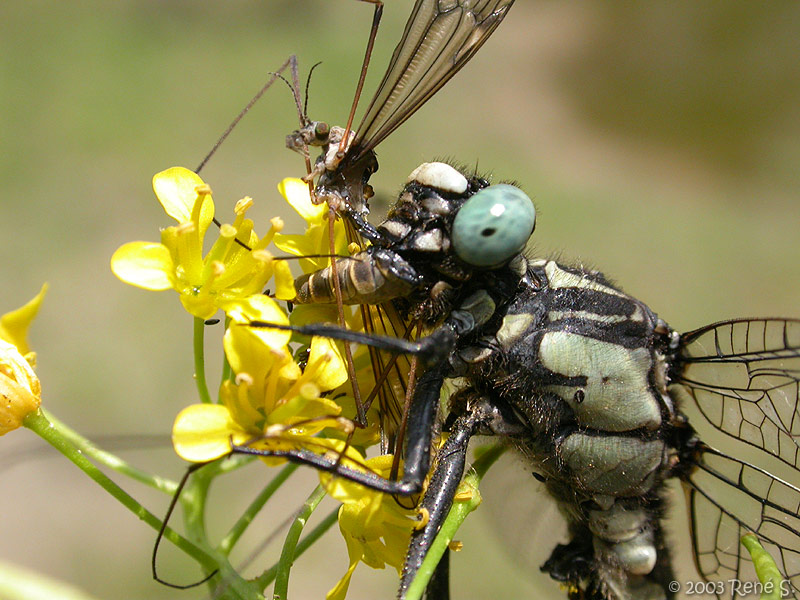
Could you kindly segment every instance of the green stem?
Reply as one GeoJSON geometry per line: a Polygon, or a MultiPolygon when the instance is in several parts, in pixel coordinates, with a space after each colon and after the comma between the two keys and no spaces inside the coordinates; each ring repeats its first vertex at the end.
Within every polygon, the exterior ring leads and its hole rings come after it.
{"type": "MultiPolygon", "coordinates": [[[[294,558],[297,559],[337,522],[338,518],[339,508],[336,508],[327,515],[323,521],[319,524],[297,544],[294,558]]],[[[277,563],[257,577],[254,581],[258,586],[258,588],[262,590],[275,580],[280,564],[277,563]]]]}
{"type": "MultiPolygon", "coordinates": [[[[235,375],[234,374],[231,366],[228,360],[227,356],[223,351],[223,361],[221,373],[221,377],[220,381],[223,382],[229,380],[233,380],[235,375]]],[[[226,316],[224,324],[226,331],[231,321],[230,317],[226,316]]],[[[222,403],[222,401],[218,394],[218,403],[222,403]]],[[[220,393],[222,389],[222,386],[220,386],[220,393]]]]}
{"type": "MultiPolygon", "coordinates": [[[[750,554],[754,564],[755,570],[759,580],[763,586],[763,588],[760,600],[781,600],[783,589],[783,578],[774,560],[759,542],[757,537],[754,534],[750,533],[745,535],[741,538],[741,542],[750,554]]],[[[787,591],[790,586],[786,585],[787,591]]]]}
{"type": "Polygon", "coordinates": [[[180,497],[184,523],[189,539],[203,545],[208,545],[208,541],[205,526],[205,507],[210,485],[214,478],[219,472],[218,461],[201,468],[195,472],[188,482],[180,497]]]}
{"type": "Polygon", "coordinates": [[[190,534],[190,538],[206,545],[207,541],[204,518],[206,501],[211,483],[219,475],[233,471],[253,461],[255,457],[245,456],[236,456],[230,457],[226,456],[212,462],[195,471],[185,486],[180,498],[183,509],[185,525],[190,534]]]}
{"type": "Polygon", "coordinates": [[[471,496],[468,500],[454,502],[448,515],[434,541],[428,551],[413,581],[406,592],[405,600],[418,600],[423,597],[426,587],[440,560],[447,550],[457,531],[469,513],[475,510],[481,502],[481,498],[478,488],[481,480],[487,471],[506,450],[506,447],[496,445],[486,448],[480,448],[476,453],[477,457],[468,473],[465,477],[460,487],[459,492],[466,489],[472,491],[471,496]]]}
{"type": "Polygon", "coordinates": [[[273,592],[273,600],[286,600],[288,592],[288,582],[290,570],[295,558],[296,548],[300,535],[308,519],[321,500],[325,497],[326,492],[320,484],[312,493],[301,508],[290,527],[281,552],[273,592]]]}
{"type": "Polygon", "coordinates": [[[204,366],[204,343],[205,323],[203,319],[195,317],[193,327],[193,346],[195,375],[195,379],[199,397],[202,403],[212,403],[206,382],[204,366]]]}
{"type": "Polygon", "coordinates": [[[117,456],[99,448],[90,440],[86,438],[65,424],[48,411],[41,409],[42,415],[60,432],[61,436],[72,444],[79,450],[97,462],[117,472],[158,490],[170,495],[174,494],[177,488],[176,482],[134,467],[117,456]]]}
{"type": "Polygon", "coordinates": [[[289,464],[280,471],[259,494],[251,503],[219,544],[217,550],[227,556],[241,536],[257,514],[271,497],[297,468],[299,466],[294,464],[289,464]]]}
{"type": "Polygon", "coordinates": [[[480,447],[475,450],[476,460],[472,463],[470,472],[467,476],[467,479],[472,478],[478,485],[486,473],[503,454],[508,450],[508,446],[499,445],[498,444],[480,447]]]}
{"type": "MultiPolygon", "coordinates": [[[[59,428],[55,426],[40,412],[28,414],[25,418],[23,424],[50,444],[110,494],[138,517],[157,531],[161,528],[162,522],[111,480],[62,434],[59,428]]],[[[216,568],[216,561],[212,555],[168,527],[164,533],[164,537],[204,567],[210,571],[216,568]]]]}

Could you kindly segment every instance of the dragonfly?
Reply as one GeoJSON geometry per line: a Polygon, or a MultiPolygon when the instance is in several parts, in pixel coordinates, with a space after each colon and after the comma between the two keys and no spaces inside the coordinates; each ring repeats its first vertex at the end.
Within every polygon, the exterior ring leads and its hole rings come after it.
{"type": "MultiPolygon", "coordinates": [[[[469,440],[476,435],[492,435],[519,451],[567,517],[571,540],[555,547],[542,569],[566,585],[570,598],[606,599],[671,598],[674,577],[663,529],[665,482],[677,478],[686,489],[693,553],[699,573],[708,582],[755,579],[752,566],[738,538],[752,530],[777,561],[791,597],[800,597],[800,399],[800,320],[758,318],[721,321],[681,335],[641,301],[626,294],[600,272],[530,255],[525,249],[536,224],[534,205],[521,189],[435,162],[414,169],[386,221],[376,226],[367,222],[370,176],[378,169],[374,148],[426,101],[468,60],[499,24],[513,2],[440,2],[417,0],[384,77],[359,127],[334,129],[309,120],[290,139],[290,147],[312,142],[324,150],[310,174],[315,196],[337,212],[362,251],[296,281],[297,303],[340,303],[360,306],[367,335],[328,325],[311,325],[294,330],[369,345],[373,368],[383,382],[375,391],[386,448],[404,459],[403,472],[388,480],[348,467],[346,462],[299,449],[279,454],[397,496],[417,495],[431,473],[421,504],[431,518],[413,535],[398,593],[403,598],[447,513],[465,468],[469,440]],[[681,408],[693,402],[705,420],[736,448],[746,448],[747,460],[701,441],[681,408]],[[440,410],[440,391],[446,381],[459,381],[458,389],[440,410]],[[431,440],[440,427],[450,433],[444,446],[432,457],[431,440]]],[[[712,587],[720,598],[740,597],[735,587],[712,587]]],[[[262,450],[240,446],[237,453],[264,454],[262,450]]]]}

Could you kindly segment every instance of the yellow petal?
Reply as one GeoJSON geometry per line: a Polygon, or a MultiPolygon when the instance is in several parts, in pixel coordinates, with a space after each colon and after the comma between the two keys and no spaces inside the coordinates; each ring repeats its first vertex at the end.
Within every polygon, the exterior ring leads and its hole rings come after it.
{"type": "Polygon", "coordinates": [[[312,304],[302,304],[295,306],[290,316],[290,321],[292,325],[299,326],[303,326],[316,323],[321,323],[338,324],[337,306],[333,304],[312,304]]]}
{"type": "MultiPolygon", "coordinates": [[[[273,244],[282,251],[295,256],[303,256],[311,254],[318,254],[322,245],[319,240],[314,238],[306,233],[302,234],[276,234],[273,240],[273,244]]],[[[321,231],[318,227],[315,232],[321,231]]]]}
{"type": "Polygon", "coordinates": [[[308,398],[298,395],[283,403],[270,413],[268,417],[269,422],[273,424],[291,424],[301,421],[312,420],[302,427],[305,434],[312,435],[328,427],[336,428],[340,427],[339,422],[334,419],[341,411],[340,407],[333,401],[323,398],[308,398]]]}
{"type": "Polygon", "coordinates": [[[291,272],[288,262],[284,260],[278,260],[273,263],[275,286],[275,297],[280,300],[293,300],[295,297],[294,277],[291,272]]]}
{"type": "Polygon", "coordinates": [[[28,354],[30,350],[27,338],[27,334],[30,324],[37,314],[43,299],[49,286],[45,283],[35,297],[21,307],[5,314],[0,317],[0,339],[4,340],[12,344],[16,347],[20,354],[24,355],[28,354]]]}
{"type": "Polygon", "coordinates": [[[221,303],[221,307],[232,320],[229,330],[234,338],[240,334],[244,335],[246,330],[249,334],[260,338],[267,347],[276,349],[286,346],[291,336],[291,332],[284,330],[273,329],[262,327],[245,327],[252,322],[257,321],[282,325],[288,325],[288,319],[284,311],[270,298],[262,294],[256,294],[243,299],[233,300],[221,303]]]}
{"type": "Polygon", "coordinates": [[[314,226],[302,234],[280,234],[275,236],[273,242],[275,246],[283,252],[298,257],[314,256],[316,258],[302,258],[297,262],[304,273],[311,273],[322,269],[330,264],[330,260],[327,256],[330,252],[329,245],[326,240],[321,237],[321,226],[314,226]]]}
{"type": "MultiPolygon", "coordinates": [[[[173,167],[155,175],[153,179],[153,189],[158,199],[167,214],[181,223],[192,220],[192,213],[198,198],[197,188],[206,185],[197,174],[183,167],[173,167]]],[[[214,216],[214,207],[211,194],[202,195],[203,201],[198,224],[201,239],[214,216]]]]}
{"type": "Polygon", "coordinates": [[[214,298],[208,295],[196,296],[181,293],[180,298],[181,303],[185,310],[193,316],[205,320],[211,318],[218,310],[217,306],[214,302],[214,298]]]}
{"type": "Polygon", "coordinates": [[[141,288],[156,291],[166,290],[172,287],[170,277],[175,271],[169,251],[166,247],[159,243],[138,241],[125,244],[114,253],[111,259],[111,270],[122,281],[141,288]]]}
{"type": "Polygon", "coordinates": [[[347,593],[352,575],[363,555],[360,544],[350,536],[344,535],[348,550],[349,564],[348,569],[342,578],[337,582],[336,586],[329,591],[326,596],[326,600],[344,600],[347,593]]]}
{"type": "Polygon", "coordinates": [[[312,340],[308,362],[305,372],[321,390],[326,391],[337,388],[348,380],[348,375],[341,349],[341,343],[327,338],[316,336],[312,340]]]}
{"type": "Polygon", "coordinates": [[[363,544],[364,552],[361,561],[372,568],[377,569],[383,569],[385,565],[381,557],[383,552],[382,543],[378,538],[374,540],[369,540],[363,544]]]}
{"type": "Polygon", "coordinates": [[[287,178],[278,183],[278,190],[285,199],[304,220],[308,223],[320,222],[328,209],[325,204],[314,205],[311,201],[308,184],[297,178],[287,178]]]}
{"type": "Polygon", "coordinates": [[[231,451],[230,442],[231,438],[237,444],[243,444],[251,437],[234,422],[227,408],[223,406],[214,404],[196,404],[188,407],[181,411],[177,416],[173,426],[172,439],[174,448],[177,454],[185,460],[195,462],[204,462],[216,459],[227,454],[231,451]]]}
{"type": "Polygon", "coordinates": [[[408,519],[409,527],[405,530],[400,530],[384,527],[382,538],[383,543],[379,555],[381,561],[395,568],[400,576],[408,548],[413,527],[413,521],[408,519]]]}

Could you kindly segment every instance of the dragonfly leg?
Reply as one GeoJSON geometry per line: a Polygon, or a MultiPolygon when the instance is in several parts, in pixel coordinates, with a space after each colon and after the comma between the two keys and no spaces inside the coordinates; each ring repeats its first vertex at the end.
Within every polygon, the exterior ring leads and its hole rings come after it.
{"type": "MultiPolygon", "coordinates": [[[[496,412],[491,409],[486,402],[481,402],[455,421],[449,437],[437,455],[435,468],[421,505],[429,517],[425,526],[413,533],[401,579],[398,597],[402,599],[413,581],[451,508],[455,494],[463,475],[469,441],[476,433],[486,431],[496,420],[496,412]]],[[[446,599],[449,595],[443,572],[437,572],[430,591],[436,594],[430,597],[439,600],[446,599]]]]}

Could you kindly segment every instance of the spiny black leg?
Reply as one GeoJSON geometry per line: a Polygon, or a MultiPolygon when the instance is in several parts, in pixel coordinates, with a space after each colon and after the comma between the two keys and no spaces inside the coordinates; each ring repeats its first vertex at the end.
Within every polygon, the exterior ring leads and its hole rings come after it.
{"type": "MultiPolygon", "coordinates": [[[[402,574],[398,597],[402,599],[413,581],[451,508],[454,496],[459,485],[465,468],[467,448],[471,437],[485,421],[486,415],[484,411],[476,409],[457,419],[450,435],[438,454],[435,469],[421,505],[428,515],[428,522],[423,528],[413,533],[402,574]]],[[[442,583],[438,582],[437,587],[441,589],[442,583]]]]}
{"type": "Polygon", "coordinates": [[[289,331],[310,336],[318,336],[366,345],[390,352],[420,356],[432,362],[437,362],[449,355],[456,342],[456,334],[452,326],[446,324],[425,337],[412,341],[401,338],[367,333],[347,329],[334,325],[318,323],[304,326],[296,326],[259,321],[239,324],[241,326],[289,331]]]}
{"type": "Polygon", "coordinates": [[[430,466],[430,450],[434,423],[438,413],[439,400],[446,367],[446,363],[440,363],[421,374],[417,383],[409,411],[406,432],[405,456],[403,480],[423,482],[428,473],[430,466]]]}
{"type": "Polygon", "coordinates": [[[584,529],[573,532],[573,539],[567,544],[558,544],[546,562],[540,567],[541,571],[549,574],[552,579],[566,584],[571,588],[578,590],[582,581],[585,581],[591,577],[594,560],[594,551],[592,543],[592,535],[590,531],[584,529]]]}

